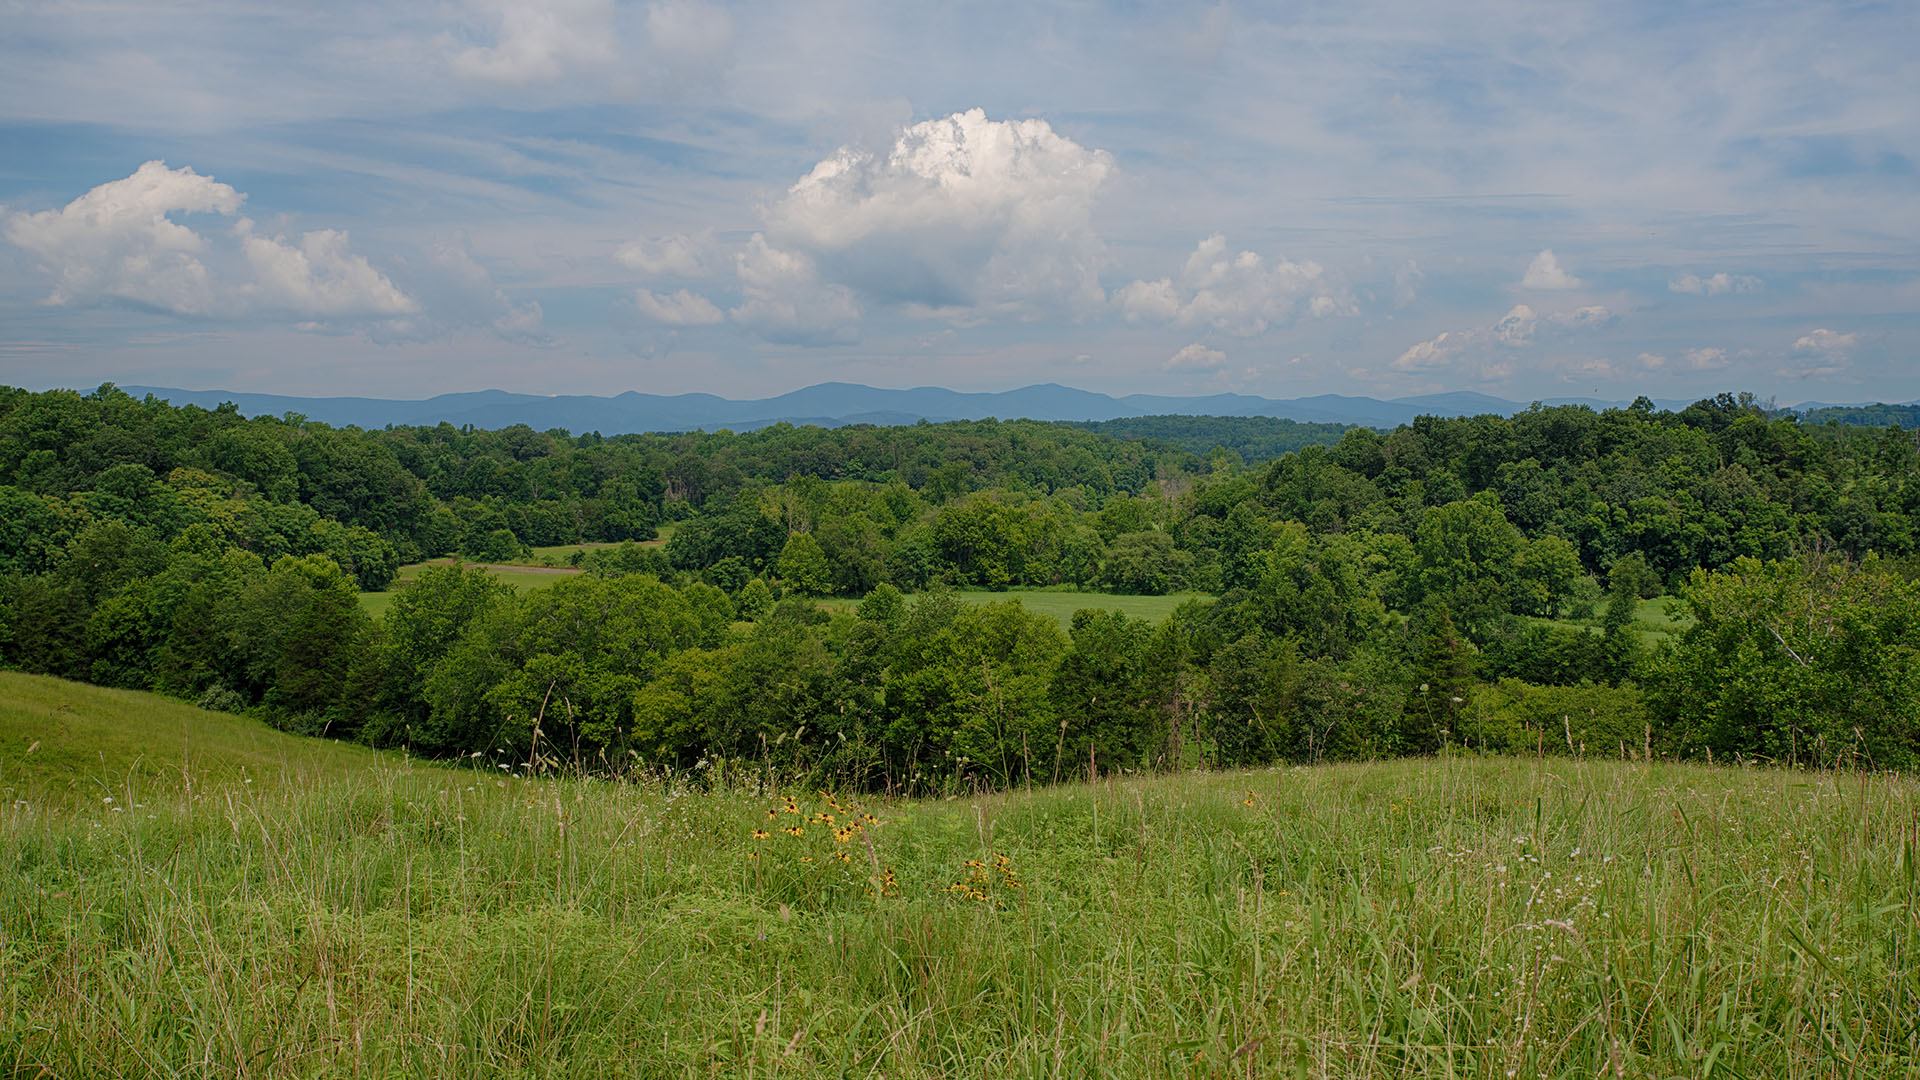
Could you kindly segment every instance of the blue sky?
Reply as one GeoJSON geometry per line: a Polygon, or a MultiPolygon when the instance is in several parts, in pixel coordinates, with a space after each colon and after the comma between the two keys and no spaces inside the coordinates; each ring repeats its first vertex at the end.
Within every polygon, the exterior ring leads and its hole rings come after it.
{"type": "Polygon", "coordinates": [[[1920,399],[1920,13],[1909,3],[1354,3],[1258,5],[787,3],[452,0],[321,5],[29,0],[0,9],[0,378],[25,386],[124,384],[400,397],[491,387],[534,393],[707,392],[754,398],[826,380],[987,390],[1051,381],[1111,392],[1403,395],[1468,388],[1515,399],[1754,392],[1786,402],[1920,399]]]}

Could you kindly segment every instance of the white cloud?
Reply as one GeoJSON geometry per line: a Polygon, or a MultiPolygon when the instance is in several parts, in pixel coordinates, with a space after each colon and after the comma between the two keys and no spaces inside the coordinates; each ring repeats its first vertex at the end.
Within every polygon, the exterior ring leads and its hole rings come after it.
{"type": "Polygon", "coordinates": [[[705,297],[683,289],[667,296],[657,295],[645,289],[638,289],[635,298],[636,306],[642,315],[652,322],[675,327],[715,325],[725,320],[721,310],[705,297]]]}
{"type": "Polygon", "coordinates": [[[1579,279],[1571,275],[1560,266],[1552,249],[1545,249],[1535,256],[1528,266],[1521,283],[1522,288],[1537,290],[1565,290],[1579,287],[1582,283],[1579,279]]]}
{"type": "Polygon", "coordinates": [[[1860,340],[1857,332],[1840,332],[1820,327],[1794,341],[1793,351],[1800,358],[1798,363],[1781,370],[1779,374],[1802,377],[1822,377],[1842,374],[1852,367],[1851,355],[1860,340]]]}
{"type": "Polygon", "coordinates": [[[858,340],[861,309],[852,291],[845,286],[822,281],[814,262],[805,254],[771,246],[762,234],[754,234],[745,250],[735,257],[743,302],[728,313],[734,322],[774,342],[802,345],[850,344],[858,340]]]}
{"type": "Polygon", "coordinates": [[[196,173],[189,167],[170,169],[158,160],[147,162],[128,177],[97,186],[59,210],[10,215],[6,223],[6,239],[35,255],[56,284],[46,302],[55,306],[121,299],[187,316],[237,315],[256,310],[285,311],[307,316],[394,315],[416,312],[418,305],[364,258],[349,251],[347,233],[334,230],[307,231],[296,240],[254,233],[253,221],[239,217],[230,232],[238,250],[174,220],[168,215],[194,213],[237,215],[246,197],[228,185],[196,173]]]}
{"type": "Polygon", "coordinates": [[[734,27],[726,9],[694,0],[663,0],[641,10],[608,0],[466,0],[464,5],[473,28],[465,42],[446,34],[437,39],[449,72],[463,82],[519,92],[560,83],[587,89],[597,96],[632,97],[653,89],[673,98],[693,88],[712,86],[733,61],[734,27]]]}
{"type": "Polygon", "coordinates": [[[399,315],[418,311],[418,304],[372,266],[364,256],[352,254],[347,247],[348,235],[343,231],[321,230],[302,233],[296,245],[283,237],[270,237],[253,234],[251,221],[242,218],[235,230],[256,280],[240,288],[240,294],[253,301],[252,306],[322,316],[365,314],[399,315]]]}
{"type": "Polygon", "coordinates": [[[493,25],[495,44],[461,49],[450,58],[450,69],[460,78],[512,88],[554,81],[579,68],[598,69],[612,66],[619,57],[619,35],[615,25],[613,0],[471,0],[469,5],[493,25]]]}
{"type": "Polygon", "coordinates": [[[1563,340],[1575,334],[1612,324],[1615,316],[1603,306],[1591,305],[1541,315],[1527,304],[1517,304],[1490,327],[1444,332],[1432,339],[1412,345],[1389,365],[1394,371],[1409,372],[1456,368],[1483,378],[1504,377],[1515,369],[1508,358],[1519,350],[1534,346],[1542,339],[1563,340]]]}
{"type": "Polygon", "coordinates": [[[1212,372],[1222,370],[1227,362],[1227,355],[1222,351],[1207,348],[1201,344],[1195,343],[1183,347],[1163,364],[1163,371],[1189,371],[1212,372]]]}
{"type": "Polygon", "coordinates": [[[616,250],[614,257],[624,265],[650,277],[702,277],[710,272],[715,252],[714,231],[707,229],[693,234],[676,234],[629,242],[616,250]]]}
{"type": "Polygon", "coordinates": [[[1514,307],[1490,328],[1489,333],[1494,341],[1507,347],[1518,347],[1531,344],[1539,321],[1533,309],[1523,303],[1514,307]]]}
{"type": "Polygon", "coordinates": [[[1111,156],[1058,135],[1045,120],[994,121],[978,109],[905,127],[884,155],[846,146],[820,162],[767,211],[767,235],[779,248],[808,255],[822,279],[883,301],[946,314],[976,311],[1027,318],[1046,310],[1090,311],[1105,301],[1097,274],[1102,248],[1089,223],[1092,201],[1113,170],[1111,156]]]}
{"type": "Polygon", "coordinates": [[[185,167],[173,171],[157,160],[145,163],[126,179],[101,184],[59,210],[8,216],[5,235],[10,242],[34,254],[56,282],[47,304],[62,305],[107,297],[128,300],[181,314],[211,313],[219,302],[212,275],[202,258],[208,247],[204,236],[168,218],[173,213],[237,214],[245,197],[233,188],[185,167]]]}
{"type": "Polygon", "coordinates": [[[1717,347],[1697,347],[1684,352],[1681,357],[1687,366],[1695,370],[1716,370],[1731,365],[1732,359],[1725,349],[1717,347]]]}
{"type": "Polygon", "coordinates": [[[1812,352],[1831,355],[1848,353],[1857,345],[1859,334],[1852,332],[1839,332],[1822,328],[1811,331],[1794,342],[1794,350],[1802,352],[1812,352]]]}
{"type": "Polygon", "coordinates": [[[1137,280],[1115,292],[1114,299],[1129,320],[1170,322],[1183,326],[1201,325],[1244,336],[1262,333],[1272,325],[1290,321],[1304,300],[1307,312],[1316,317],[1354,313],[1353,301],[1343,293],[1330,287],[1324,269],[1314,261],[1295,262],[1282,258],[1270,263],[1251,250],[1229,254],[1225,235],[1216,233],[1198,244],[1177,276],[1150,281],[1137,280]]]}
{"type": "Polygon", "coordinates": [[[1765,283],[1756,277],[1719,272],[1705,278],[1689,273],[1669,281],[1668,289],[1673,292],[1696,295],[1715,296],[1731,293],[1751,293],[1761,291],[1765,283]]]}
{"type": "Polygon", "coordinates": [[[1641,352],[1637,358],[1643,368],[1649,371],[1657,370],[1665,366],[1667,359],[1666,355],[1647,352],[1641,352]]]}

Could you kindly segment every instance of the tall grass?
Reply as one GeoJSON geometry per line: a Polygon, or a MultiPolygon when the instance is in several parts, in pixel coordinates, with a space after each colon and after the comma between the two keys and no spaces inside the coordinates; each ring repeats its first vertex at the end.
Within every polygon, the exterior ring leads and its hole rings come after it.
{"type": "Polygon", "coordinates": [[[1914,867],[1920,786],[1898,777],[1627,763],[1464,759],[1109,780],[1037,791],[866,806],[879,821],[841,843],[831,835],[861,811],[800,791],[789,815],[780,795],[671,775],[628,783],[533,778],[478,761],[463,770],[376,757],[357,769],[103,772],[97,799],[14,802],[0,812],[0,1072],[26,1076],[1085,1077],[1094,1076],[1875,1077],[1920,1075],[1920,933],[1914,867]]]}

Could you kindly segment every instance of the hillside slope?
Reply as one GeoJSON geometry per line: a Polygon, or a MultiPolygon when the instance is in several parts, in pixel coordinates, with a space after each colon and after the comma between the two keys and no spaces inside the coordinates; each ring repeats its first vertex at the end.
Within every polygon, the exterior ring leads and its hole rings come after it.
{"type": "Polygon", "coordinates": [[[252,718],[205,710],[155,694],[98,687],[45,676],[0,671],[0,799],[63,803],[123,797],[129,784],[144,789],[178,790],[182,785],[237,778],[266,785],[334,778],[365,768],[382,756],[366,748],[281,733],[252,718]]]}

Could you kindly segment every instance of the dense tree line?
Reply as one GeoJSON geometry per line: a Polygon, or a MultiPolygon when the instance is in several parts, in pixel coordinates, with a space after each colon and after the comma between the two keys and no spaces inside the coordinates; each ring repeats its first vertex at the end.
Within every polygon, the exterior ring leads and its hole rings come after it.
{"type": "Polygon", "coordinates": [[[878,785],[1002,784],[1099,768],[1351,758],[1469,747],[1708,753],[1915,765],[1920,643],[1905,567],[1920,499],[1915,442],[1902,431],[1802,425],[1726,395],[1677,412],[1536,408],[1513,418],[1422,419],[1388,433],[1357,428],[1260,466],[1056,424],[998,423],[633,437],[426,428],[370,432],[139,401],[106,387],[92,395],[8,393],[0,401],[0,658],[9,665],[259,712],[283,726],[431,752],[687,764],[715,754],[878,785]],[[665,548],[628,544],[583,555],[584,575],[520,595],[475,570],[431,567],[372,620],[355,594],[387,583],[399,559],[429,552],[509,553],[531,543],[647,538],[660,520],[676,523],[665,548]],[[1206,592],[1161,623],[1082,611],[1067,631],[1012,604],[965,604],[948,589],[1014,585],[1206,592]],[[1648,653],[1633,628],[1641,599],[1679,589],[1699,620],[1675,648],[1648,653]],[[828,614],[811,597],[863,597],[856,609],[828,614]]]}

